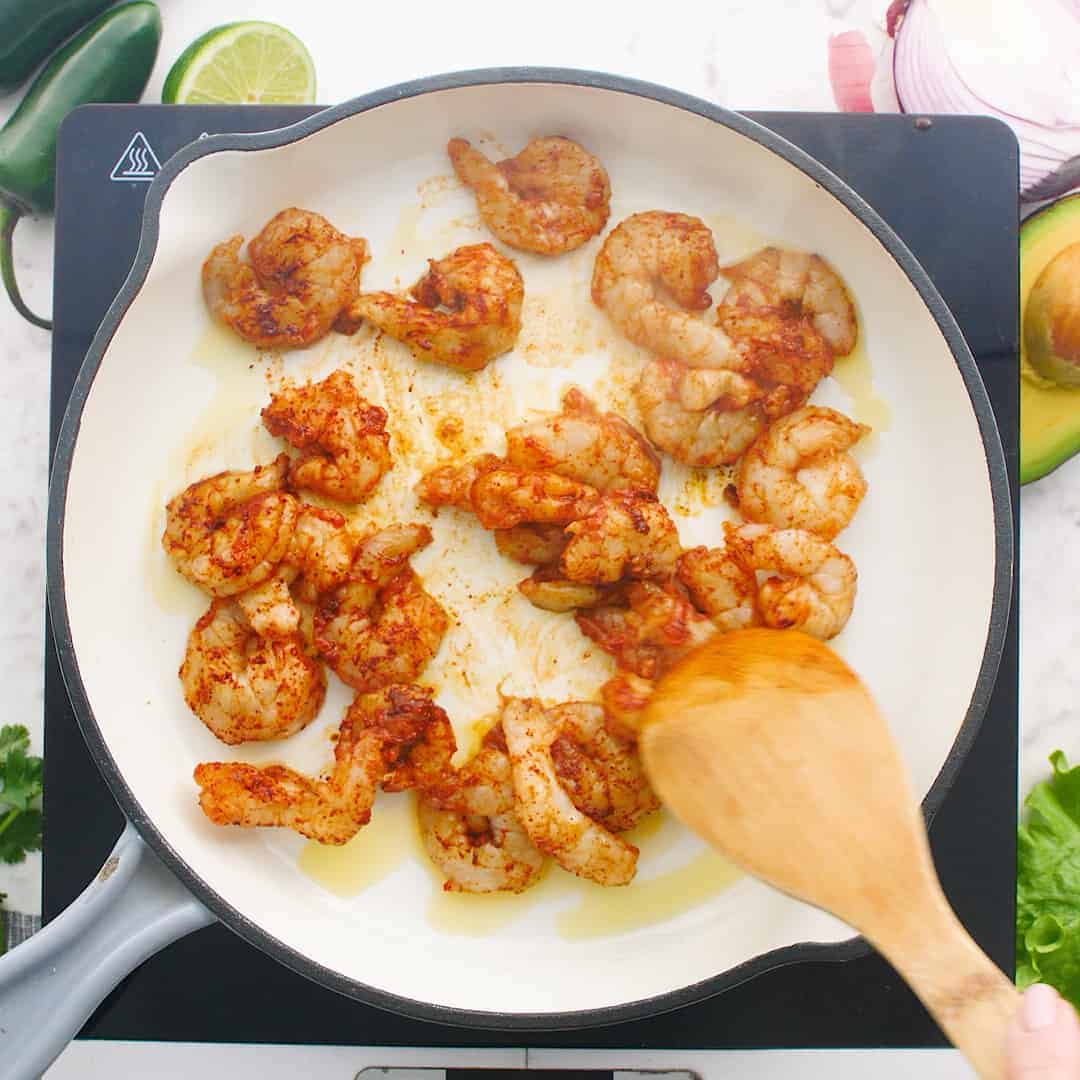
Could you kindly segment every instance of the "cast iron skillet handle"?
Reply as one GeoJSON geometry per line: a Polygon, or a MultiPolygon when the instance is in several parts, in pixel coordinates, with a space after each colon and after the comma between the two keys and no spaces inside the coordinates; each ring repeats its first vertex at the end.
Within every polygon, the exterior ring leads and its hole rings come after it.
{"type": "Polygon", "coordinates": [[[213,917],[151,853],[129,822],[100,872],[71,906],[38,933],[0,959],[0,1054],[4,1075],[11,1080],[35,1080],[40,1077],[105,998],[129,972],[169,943],[214,921],[213,917]]]}

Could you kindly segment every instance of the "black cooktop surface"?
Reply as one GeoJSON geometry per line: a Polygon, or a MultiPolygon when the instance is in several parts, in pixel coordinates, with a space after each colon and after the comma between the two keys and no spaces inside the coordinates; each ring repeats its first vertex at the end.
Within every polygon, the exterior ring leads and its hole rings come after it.
{"type": "MultiPolygon", "coordinates": [[[[804,962],[763,974],[703,1003],[649,1020],[570,1032],[517,1034],[444,1027],[396,1016],[339,996],[285,969],[217,924],[173,944],[126,979],[87,1023],[83,1036],[125,1039],[351,1044],[678,1047],[686,1048],[932,1046],[945,1043],[917,1001],[883,961],[870,955],[840,963],[804,962]]],[[[1018,377],[1017,358],[1017,166],[1015,144],[1003,125],[972,118],[936,118],[928,128],[904,116],[764,113],[749,115],[808,151],[850,184],[888,221],[922,263],[956,316],[978,363],[993,402],[1010,472],[1014,522],[1017,510],[1018,377]]],[[[303,108],[93,106],[77,110],[64,124],[59,150],[52,398],[53,440],[80,363],[99,322],[125,279],[137,247],[147,182],[167,158],[200,135],[277,128],[315,111],[303,108]]],[[[963,922],[998,964],[1013,971],[1017,729],[1017,643],[1015,590],[1007,641],[989,712],[954,785],[932,822],[931,841],[945,890],[963,922]]],[[[122,816],[89,756],[67,699],[48,630],[46,653],[44,911],[47,920],[68,905],[100,867],[122,828],[122,816]]]]}

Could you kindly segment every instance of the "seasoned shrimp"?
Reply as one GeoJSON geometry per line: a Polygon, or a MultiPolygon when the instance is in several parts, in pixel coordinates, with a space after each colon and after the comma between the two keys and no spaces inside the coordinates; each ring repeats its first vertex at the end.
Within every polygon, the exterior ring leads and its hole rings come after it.
{"type": "Polygon", "coordinates": [[[322,598],[314,615],[315,644],[333,670],[345,683],[364,693],[395,683],[407,683],[414,679],[438,651],[447,626],[447,615],[437,601],[427,593],[407,562],[412,554],[431,542],[431,531],[424,525],[393,526],[372,535],[360,545],[347,582],[322,598]]]}
{"type": "Polygon", "coordinates": [[[548,717],[560,732],[551,744],[550,751],[558,778],[576,808],[612,832],[621,832],[630,829],[659,808],[660,802],[647,779],[634,742],[610,729],[602,706],[580,702],[564,703],[548,710],[548,717]]]}
{"type": "Polygon", "coordinates": [[[313,779],[284,765],[255,766],[236,762],[213,762],[198,764],[193,776],[200,789],[199,804],[205,815],[215,824],[249,827],[286,827],[323,844],[340,845],[347,843],[370,819],[378,785],[386,770],[383,734],[376,726],[365,724],[362,712],[350,707],[341,725],[335,745],[333,766],[328,779],[313,779]]]}
{"type": "Polygon", "coordinates": [[[511,761],[517,814],[534,845],[541,851],[554,857],[559,865],[570,872],[607,886],[624,885],[631,881],[636,871],[638,849],[581,811],[561,783],[553,756],[553,745],[562,733],[558,715],[533,699],[507,699],[502,712],[502,723],[511,761]]]}
{"type": "Polygon", "coordinates": [[[501,468],[482,474],[473,485],[471,495],[472,507],[483,527],[491,529],[506,529],[525,522],[563,524],[580,518],[595,502],[597,491],[589,485],[570,480],[554,472],[530,472],[509,468],[501,468]]]}
{"type": "Polygon", "coordinates": [[[511,766],[499,728],[487,735],[479,751],[462,769],[448,776],[449,786],[442,791],[423,791],[417,805],[422,840],[429,856],[446,877],[444,890],[470,893],[521,892],[536,882],[544,864],[544,855],[534,847],[516,814],[511,766]]]}
{"type": "Polygon", "coordinates": [[[621,487],[633,487],[653,492],[657,490],[660,472],[659,461],[645,438],[621,417],[613,413],[601,413],[586,395],[575,388],[563,395],[563,412],[527,423],[507,431],[507,460],[511,466],[529,471],[552,471],[590,485],[602,492],[621,487]]]}
{"type": "Polygon", "coordinates": [[[673,574],[681,549],[677,529],[666,509],[656,496],[646,491],[620,489],[603,496],[585,515],[567,526],[566,530],[569,540],[561,556],[559,565],[564,575],[571,581],[595,584],[609,584],[625,579],[667,579],[673,574]]]}
{"type": "Polygon", "coordinates": [[[857,341],[857,322],[853,304],[843,280],[826,260],[819,255],[775,247],[766,247],[737,263],[723,268],[722,272],[732,284],[721,301],[724,307],[780,309],[790,318],[806,317],[827,343],[835,357],[851,353],[857,341]]]}
{"type": "Polygon", "coordinates": [[[269,465],[257,467],[249,472],[226,471],[190,485],[167,504],[163,547],[183,576],[213,596],[227,596],[243,592],[269,579],[289,548],[300,509],[296,499],[284,491],[288,468],[288,456],[282,455],[269,465]]]}
{"type": "Polygon", "coordinates": [[[298,577],[293,586],[308,603],[315,603],[319,595],[329,591],[344,583],[351,569],[358,541],[350,529],[344,516],[336,511],[304,504],[301,509],[289,549],[283,563],[298,577]]]}
{"type": "Polygon", "coordinates": [[[523,523],[507,529],[496,529],[493,534],[497,548],[501,554],[514,561],[528,565],[546,566],[557,561],[565,548],[567,539],[563,526],[556,524],[523,523]]]}
{"type": "Polygon", "coordinates": [[[291,207],[278,213],[249,244],[250,265],[239,258],[244,237],[237,235],[213,248],[202,269],[203,296],[212,315],[245,339],[263,348],[304,348],[327,334],[341,311],[356,297],[362,267],[369,257],[365,240],[346,237],[319,214],[291,207]]]}
{"type": "Polygon", "coordinates": [[[235,601],[255,634],[260,637],[281,639],[294,637],[300,628],[301,614],[291,591],[291,582],[295,575],[284,563],[275,575],[261,584],[236,596],[235,601]]]}
{"type": "Polygon", "coordinates": [[[657,358],[644,366],[635,392],[648,438],[658,448],[668,453],[676,460],[693,466],[714,467],[736,461],[764,429],[766,422],[763,410],[757,402],[740,407],[725,408],[725,399],[712,397],[717,387],[702,388],[701,383],[717,373],[702,369],[699,378],[689,378],[699,374],[674,361],[657,358]],[[711,400],[710,404],[700,409],[695,406],[711,400]]]}
{"type": "Polygon", "coordinates": [[[305,728],[317,714],[325,695],[326,683],[322,665],[308,655],[300,637],[262,637],[255,632],[237,602],[216,599],[191,632],[179,674],[186,704],[220,740],[228,744],[288,737],[305,728]]]}
{"type": "Polygon", "coordinates": [[[687,591],[695,606],[710,617],[718,630],[727,631],[757,625],[761,622],[756,604],[758,585],[755,573],[742,564],[726,549],[712,549],[699,547],[685,551],[680,557],[676,576],[687,591]]]}
{"type": "Polygon", "coordinates": [[[273,396],[262,412],[263,424],[272,435],[283,437],[302,452],[291,464],[290,481],[294,487],[313,491],[345,503],[357,503],[366,498],[391,466],[385,410],[366,401],[358,392],[350,374],[339,369],[320,382],[286,387],[273,396]]]}
{"type": "Polygon", "coordinates": [[[755,382],[762,390],[758,405],[769,419],[784,415],[803,405],[820,381],[833,369],[834,357],[830,345],[805,316],[794,316],[785,308],[745,308],[741,306],[725,304],[718,307],[717,322],[737,345],[755,382]]]}
{"type": "Polygon", "coordinates": [[[365,321],[404,343],[416,358],[465,371],[480,370],[497,357],[512,349],[520,332],[524,285],[515,263],[486,243],[459,247],[441,260],[429,260],[429,271],[411,288],[409,298],[386,292],[362,293],[349,305],[337,322],[337,330],[351,334],[365,321]]]}
{"type": "Polygon", "coordinates": [[[851,615],[857,589],[857,571],[851,559],[819,536],[799,529],[777,529],[771,526],[754,524],[735,527],[730,522],[725,524],[729,552],[748,569],[773,575],[759,585],[757,603],[765,625],[780,629],[797,629],[824,640],[832,638],[842,630],[851,615]]]}
{"type": "Polygon", "coordinates": [[[411,684],[394,684],[371,694],[358,694],[350,710],[361,725],[377,730],[382,738],[385,768],[381,786],[387,791],[419,790],[437,792],[446,786],[456,745],[453,729],[445,711],[434,703],[431,689],[411,684]]]}
{"type": "Polygon", "coordinates": [[[868,488],[858,464],[847,451],[871,429],[830,408],[806,406],[773,423],[743,456],[738,470],[736,487],[740,512],[751,521],[811,531],[830,541],[849,524],[868,488]]]}
{"type": "Polygon", "coordinates": [[[579,611],[575,618],[582,632],[612,656],[620,669],[631,672],[645,679],[657,679],[691,650],[710,638],[718,630],[711,620],[696,609],[684,593],[674,584],[662,586],[647,582],[638,582],[627,587],[621,598],[616,597],[613,602],[587,611],[579,611]]]}
{"type": "Polygon", "coordinates": [[[419,499],[433,507],[450,506],[459,509],[471,511],[473,507],[471,499],[473,485],[480,476],[505,465],[504,460],[493,454],[483,454],[462,465],[446,465],[438,467],[421,478],[416,488],[419,499]]]}
{"type": "Polygon", "coordinates": [[[626,218],[608,235],[596,259],[592,281],[592,298],[631,341],[658,355],[691,366],[725,370],[725,394],[743,404],[758,393],[752,382],[739,373],[744,364],[732,341],[718,326],[710,325],[694,314],[711,306],[709,288],[720,271],[711,231],[700,219],[677,213],[650,211],[626,218]],[[679,307],[673,307],[662,298],[667,293],[679,307]]]}
{"type": "Polygon", "coordinates": [[[600,687],[600,695],[611,730],[625,739],[633,741],[637,739],[641,728],[643,711],[655,690],[655,682],[627,671],[620,671],[600,687]]]}
{"type": "Polygon", "coordinates": [[[418,486],[419,497],[430,505],[451,505],[472,510],[484,528],[500,530],[509,529],[525,523],[550,524],[566,524],[586,514],[597,499],[596,488],[567,478],[555,472],[532,472],[513,468],[490,456],[460,467],[443,466],[424,477],[418,486]]]}
{"type": "Polygon", "coordinates": [[[610,183],[603,165],[579,144],[561,136],[533,138],[517,156],[494,163],[462,137],[450,140],[446,149],[459,180],[474,191],[481,217],[495,237],[513,248],[544,255],[558,255],[578,248],[605,227],[610,211],[610,183]]]}
{"type": "Polygon", "coordinates": [[[609,591],[596,585],[569,580],[563,577],[557,567],[540,567],[529,577],[518,583],[518,590],[536,607],[553,612],[566,612],[596,606],[604,601],[609,591]]]}

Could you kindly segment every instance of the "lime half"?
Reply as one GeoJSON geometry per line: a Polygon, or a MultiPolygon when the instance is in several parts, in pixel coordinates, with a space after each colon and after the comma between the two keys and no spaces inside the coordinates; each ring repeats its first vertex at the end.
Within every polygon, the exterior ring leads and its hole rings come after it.
{"type": "Polygon", "coordinates": [[[312,59],[303,43],[286,29],[273,23],[257,21],[246,21],[227,24],[208,31],[191,44],[175,62],[166,79],[162,93],[163,103],[194,104],[302,104],[315,102],[316,80],[312,59]]]}

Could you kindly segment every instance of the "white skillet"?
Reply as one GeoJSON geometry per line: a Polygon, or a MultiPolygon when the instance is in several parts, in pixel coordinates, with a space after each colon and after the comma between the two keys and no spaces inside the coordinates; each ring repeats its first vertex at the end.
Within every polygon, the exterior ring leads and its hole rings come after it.
{"type": "MultiPolygon", "coordinates": [[[[668,1010],[795,959],[853,956],[865,947],[832,918],[745,879],[665,918],[630,920],[612,934],[566,934],[567,912],[596,898],[554,886],[520,912],[490,917],[484,934],[468,933],[438,912],[430,871],[410,854],[355,897],[340,898],[297,870],[297,837],[213,828],[196,809],[190,769],[204,758],[282,759],[317,771],[347,695],[338,690],[314,726],[286,747],[227,750],[184,708],[176,675],[185,634],[206,601],[163,585],[157,545],[162,502],[185,480],[225,466],[246,467],[274,446],[255,432],[271,374],[321,374],[346,358],[364,380],[373,377],[349,342],[326,344],[276,366],[254,358],[231,366],[221,336],[211,332],[198,285],[200,264],[213,243],[238,231],[250,237],[277,209],[294,204],[323,212],[342,230],[369,238],[376,256],[363,279],[372,288],[410,283],[430,257],[481,234],[468,195],[433,177],[450,172],[442,152],[448,136],[495,137],[513,153],[533,134],[561,133],[579,140],[606,162],[615,194],[612,220],[650,206],[704,214],[715,223],[722,258],[735,258],[764,237],[824,254],[845,277],[857,299],[874,389],[892,417],[863,462],[871,493],[839,543],[859,565],[860,589],[855,615],[837,644],[881,703],[928,810],[940,802],[987,706],[1006,626],[1013,556],[1005,464],[988,399],[956,324],[912,255],[866,204],[807,155],[750,121],[700,100],[622,78],[547,69],[499,69],[433,78],[368,95],[278,132],[204,139],[169,161],[148,194],[140,254],[85,360],[64,421],[51,482],[48,594],[65,678],[88,745],[131,823],[102,873],[67,913],[0,963],[0,1052],[19,1076],[40,1073],[122,975],[164,944],[216,918],[294,970],[357,999],[428,1020],[528,1030],[613,1022],[668,1010]],[[191,437],[225,427],[231,435],[193,449],[191,437]]],[[[497,360],[519,412],[554,406],[565,384],[605,387],[606,357],[627,348],[588,305],[587,280],[596,242],[559,270],[521,258],[528,292],[586,320],[571,355],[559,356],[539,306],[531,309],[537,348],[497,360]]],[[[459,723],[473,719],[513,656],[481,611],[471,621],[481,692],[455,692],[445,663],[441,693],[459,723]]],[[[475,538],[448,525],[419,566],[457,602],[443,565],[480,551],[475,538]]],[[[694,842],[664,826],[670,842],[643,846],[641,880],[680,868],[698,855],[694,842]]],[[[568,674],[514,668],[512,689],[557,697],[581,690],[593,660],[568,674]]],[[[694,505],[677,521],[686,544],[714,539],[725,510],[694,505]]],[[[420,374],[431,394],[456,391],[462,413],[471,405],[452,373],[420,374]]],[[[814,398],[856,413],[859,405],[832,381],[814,398]]],[[[434,442],[399,455],[405,479],[437,449],[434,442]]],[[[665,463],[667,496],[685,489],[687,475],[665,463]]],[[[572,624],[551,639],[581,652],[572,624]]],[[[474,574],[506,584],[480,557],[474,574]]]]}

